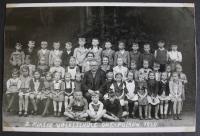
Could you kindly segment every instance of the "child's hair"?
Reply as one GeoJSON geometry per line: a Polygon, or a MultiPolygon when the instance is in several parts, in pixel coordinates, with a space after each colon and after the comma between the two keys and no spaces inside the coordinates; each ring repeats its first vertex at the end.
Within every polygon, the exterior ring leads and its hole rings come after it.
{"type": "Polygon", "coordinates": [[[150,47],[152,46],[148,43],[146,43],[142,46],[147,47],[151,48],[150,47]]]}
{"type": "Polygon", "coordinates": [[[62,60],[60,58],[56,58],[54,61],[54,65],[56,61],[59,61],[61,64],[62,60]]]}
{"type": "Polygon", "coordinates": [[[83,96],[83,92],[81,91],[74,91],[73,97],[74,96],[75,97],[77,93],[81,93],[83,96]]]}
{"type": "Polygon", "coordinates": [[[44,44],[48,44],[48,42],[46,41],[41,41],[41,45],[43,43],[44,44]]]}
{"type": "Polygon", "coordinates": [[[118,40],[118,45],[122,43],[124,46],[125,48],[125,42],[121,40],[119,42],[118,40]]]}
{"type": "Polygon", "coordinates": [[[115,79],[119,74],[122,78],[123,77],[122,73],[119,73],[119,72],[115,74],[115,79]]]}
{"type": "Polygon", "coordinates": [[[15,47],[20,46],[18,47],[22,47],[22,44],[19,42],[18,41],[15,45],[15,47]]]}
{"type": "Polygon", "coordinates": [[[99,97],[100,93],[99,95],[99,92],[96,91],[91,94],[93,98],[94,97],[99,97]]]}
{"type": "Polygon", "coordinates": [[[165,41],[164,40],[160,40],[156,43],[165,43],[165,41]]]}
{"type": "Polygon", "coordinates": [[[106,44],[106,43],[110,43],[112,47],[112,44],[111,40],[107,40],[104,42],[104,48],[106,44]]]}
{"type": "Polygon", "coordinates": [[[112,75],[113,77],[114,73],[110,71],[106,74],[106,76],[107,78],[112,75]]]}
{"type": "Polygon", "coordinates": [[[178,45],[177,44],[173,44],[172,43],[171,48],[173,47],[177,47],[178,49],[178,45]]]}
{"type": "Polygon", "coordinates": [[[47,72],[45,76],[46,77],[49,75],[52,79],[52,73],[51,72],[47,72]]]}
{"type": "Polygon", "coordinates": [[[130,75],[134,75],[135,74],[131,71],[129,71],[127,75],[132,74],[130,75]]]}
{"type": "Polygon", "coordinates": [[[28,71],[29,74],[29,67],[27,66],[23,66],[20,71],[22,74],[24,71],[28,71]]]}
{"type": "Polygon", "coordinates": [[[19,73],[18,69],[14,68],[12,71],[12,75],[17,75],[18,77],[19,73]]]}
{"type": "Polygon", "coordinates": [[[59,44],[60,46],[60,42],[58,40],[57,42],[53,42],[53,47],[55,44],[59,44]]]}
{"type": "Polygon", "coordinates": [[[86,59],[90,53],[91,55],[92,53],[93,57],[95,56],[93,52],[88,52],[86,55],[86,59]]]}
{"type": "Polygon", "coordinates": [[[149,65],[149,61],[145,59],[143,61],[143,65],[146,61],[149,65]]]}
{"type": "Polygon", "coordinates": [[[76,59],[73,55],[72,57],[71,55],[70,60],[72,59],[76,60],[76,59]]]}
{"type": "Polygon", "coordinates": [[[132,47],[134,45],[139,46],[138,42],[135,41],[132,43],[132,47]]]}
{"type": "Polygon", "coordinates": [[[65,45],[67,45],[67,44],[71,46],[72,46],[72,43],[70,42],[66,42],[65,45]]]}
{"type": "Polygon", "coordinates": [[[151,70],[148,74],[148,78],[152,73],[155,77],[155,73],[152,71],[151,70]]]}

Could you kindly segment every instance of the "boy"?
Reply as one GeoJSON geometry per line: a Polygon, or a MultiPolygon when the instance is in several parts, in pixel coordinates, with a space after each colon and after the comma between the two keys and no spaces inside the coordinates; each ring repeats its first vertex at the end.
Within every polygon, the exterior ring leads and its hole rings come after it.
{"type": "Polygon", "coordinates": [[[135,42],[132,44],[132,49],[134,50],[130,51],[130,59],[131,63],[132,61],[136,61],[135,62],[138,70],[141,66],[140,61],[141,54],[138,50],[139,48],[139,44],[135,42]]]}
{"type": "Polygon", "coordinates": [[[153,54],[150,53],[151,48],[149,43],[145,43],[147,44],[144,44],[144,52],[141,56],[141,65],[143,62],[143,60],[147,60],[149,63],[149,67],[152,68],[153,66],[154,58],[153,54]]]}
{"type": "Polygon", "coordinates": [[[65,49],[64,50],[61,58],[62,62],[62,65],[65,69],[68,65],[69,66],[70,57],[73,56],[72,47],[72,43],[71,42],[67,42],[65,45],[65,49]]]}
{"type": "Polygon", "coordinates": [[[99,101],[99,94],[98,92],[94,92],[92,95],[92,101],[89,105],[89,110],[87,110],[87,112],[90,118],[90,120],[92,123],[97,122],[102,122],[102,118],[106,112],[107,111],[103,109],[103,103],[99,101]]]}
{"type": "Polygon", "coordinates": [[[47,41],[41,41],[41,49],[37,51],[39,52],[37,53],[38,59],[38,63],[39,63],[41,58],[44,58],[45,63],[48,67],[49,65],[49,60],[50,52],[47,48],[48,44],[47,41]]]}
{"type": "Polygon", "coordinates": [[[13,67],[18,68],[23,64],[24,64],[25,55],[23,51],[22,52],[22,47],[21,43],[16,43],[15,48],[16,50],[13,52],[12,53],[10,57],[9,61],[13,67]]]}
{"type": "Polygon", "coordinates": [[[129,52],[127,51],[125,51],[125,43],[123,41],[119,41],[118,45],[119,51],[118,51],[115,53],[114,66],[118,65],[117,64],[117,62],[118,58],[122,58],[123,62],[123,66],[128,67],[129,67],[130,63],[130,59],[129,52]]]}
{"type": "Polygon", "coordinates": [[[50,51],[49,61],[49,65],[52,66],[53,66],[53,65],[55,61],[55,59],[58,59],[59,58],[60,60],[63,52],[64,51],[60,50],[60,42],[54,42],[53,45],[53,50],[50,51]]]}
{"type": "Polygon", "coordinates": [[[122,108],[120,104],[120,102],[116,97],[115,93],[112,91],[110,91],[108,95],[108,99],[106,100],[105,100],[104,104],[106,111],[106,112],[103,117],[109,120],[114,121],[119,121],[124,122],[125,120],[122,116],[122,108]]]}
{"type": "Polygon", "coordinates": [[[160,72],[164,72],[166,68],[166,65],[168,61],[168,51],[164,48],[165,42],[161,40],[162,41],[158,41],[158,48],[159,49],[155,50],[154,57],[155,55],[155,61],[160,64],[160,72]]]}
{"type": "Polygon", "coordinates": [[[29,41],[28,43],[28,47],[26,51],[25,52],[25,57],[29,58],[30,60],[30,64],[36,65],[36,60],[34,56],[36,53],[35,48],[34,50],[35,45],[35,41],[29,41]]]}

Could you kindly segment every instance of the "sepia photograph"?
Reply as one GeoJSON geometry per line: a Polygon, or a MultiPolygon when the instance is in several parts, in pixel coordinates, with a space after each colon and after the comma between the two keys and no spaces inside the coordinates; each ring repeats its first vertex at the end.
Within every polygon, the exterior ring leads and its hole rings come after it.
{"type": "Polygon", "coordinates": [[[3,131],[44,132],[96,132],[100,133],[127,132],[138,132],[142,133],[149,132],[195,132],[196,124],[196,93],[197,89],[196,62],[195,22],[194,3],[117,3],[113,2],[97,3],[76,3],[10,3],[6,5],[6,9],[4,35],[4,63],[2,121],[3,131]]]}

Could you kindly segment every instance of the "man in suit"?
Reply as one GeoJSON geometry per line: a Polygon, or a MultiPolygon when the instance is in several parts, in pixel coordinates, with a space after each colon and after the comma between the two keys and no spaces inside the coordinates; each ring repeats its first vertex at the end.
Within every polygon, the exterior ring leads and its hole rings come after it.
{"type": "Polygon", "coordinates": [[[95,92],[99,92],[100,100],[103,97],[102,88],[106,80],[106,73],[98,67],[98,63],[97,60],[94,59],[90,64],[91,70],[87,71],[84,75],[83,81],[82,83],[82,87],[83,93],[87,100],[90,101],[91,101],[91,95],[95,92]]]}

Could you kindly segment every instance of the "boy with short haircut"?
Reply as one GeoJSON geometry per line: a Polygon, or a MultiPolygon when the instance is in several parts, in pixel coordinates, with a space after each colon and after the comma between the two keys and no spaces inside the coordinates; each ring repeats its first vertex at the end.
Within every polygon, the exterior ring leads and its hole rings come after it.
{"type": "Polygon", "coordinates": [[[155,61],[160,64],[160,72],[164,72],[166,68],[166,65],[168,61],[168,51],[163,47],[165,46],[165,42],[161,40],[159,41],[158,42],[158,48],[159,49],[155,50],[154,57],[155,55],[155,61]]]}
{"type": "Polygon", "coordinates": [[[11,53],[11,55],[9,61],[11,65],[15,68],[19,68],[23,63],[24,65],[25,54],[22,50],[22,46],[21,43],[16,43],[15,47],[15,51],[11,53]]]}
{"type": "Polygon", "coordinates": [[[30,64],[36,65],[36,60],[34,56],[35,56],[36,52],[35,48],[34,50],[35,46],[35,41],[28,41],[28,47],[25,51],[25,57],[30,59],[30,64]]]}
{"type": "Polygon", "coordinates": [[[115,54],[114,61],[114,66],[118,65],[117,64],[118,58],[122,58],[123,62],[123,66],[128,67],[129,69],[130,63],[130,57],[129,52],[125,50],[125,43],[123,41],[119,41],[118,44],[119,52],[118,50],[115,54]]]}
{"type": "Polygon", "coordinates": [[[50,51],[49,61],[49,65],[52,66],[54,65],[55,59],[61,59],[61,57],[63,52],[64,51],[60,50],[60,42],[53,42],[53,50],[50,51]]]}
{"type": "Polygon", "coordinates": [[[39,63],[41,58],[44,58],[45,63],[48,67],[49,66],[49,62],[50,50],[47,49],[48,43],[47,41],[41,41],[41,49],[37,51],[39,52],[37,53],[38,59],[38,63],[39,63]]]}
{"type": "Polygon", "coordinates": [[[62,65],[65,69],[68,65],[69,67],[69,62],[72,55],[73,57],[72,47],[72,43],[70,42],[66,42],[65,44],[65,48],[62,54],[61,58],[62,62],[62,65]]]}
{"type": "Polygon", "coordinates": [[[103,109],[104,106],[102,102],[100,101],[99,100],[99,94],[98,92],[94,92],[92,95],[91,100],[92,98],[92,101],[89,105],[89,110],[87,110],[87,112],[90,118],[90,120],[92,123],[97,122],[102,122],[102,118],[106,112],[107,111],[103,109]]]}
{"type": "Polygon", "coordinates": [[[145,59],[146,60],[149,62],[149,67],[152,68],[153,67],[154,59],[154,55],[150,52],[151,48],[149,43],[145,43],[147,44],[144,44],[144,52],[145,53],[141,54],[141,59],[140,57],[141,61],[141,65],[145,59]]]}
{"type": "Polygon", "coordinates": [[[141,54],[138,50],[139,48],[139,44],[135,42],[132,44],[132,48],[133,50],[129,52],[130,56],[130,60],[131,62],[135,61],[137,68],[138,70],[141,66],[140,61],[141,54]]]}

